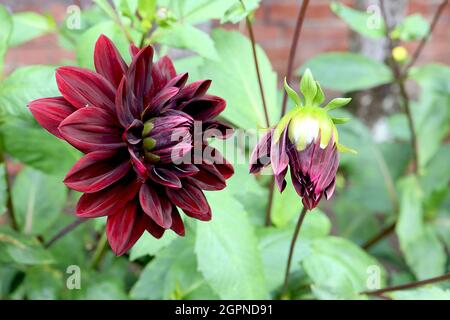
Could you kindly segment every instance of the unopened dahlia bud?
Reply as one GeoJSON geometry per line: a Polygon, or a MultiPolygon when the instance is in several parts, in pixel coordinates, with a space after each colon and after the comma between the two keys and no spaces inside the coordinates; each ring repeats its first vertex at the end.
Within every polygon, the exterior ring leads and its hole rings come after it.
{"type": "Polygon", "coordinates": [[[312,209],[317,206],[323,195],[329,200],[334,191],[336,174],[339,162],[339,151],[355,152],[339,144],[336,124],[344,123],[349,119],[341,118],[334,118],[329,115],[328,111],[348,104],[351,99],[347,98],[338,98],[333,100],[324,107],[320,106],[326,98],[308,68],[305,72],[300,85],[300,89],[303,94],[303,101],[292,88],[291,89],[285,80],[285,89],[290,97],[297,105],[282,118],[275,128],[270,128],[260,141],[253,152],[251,160],[250,173],[257,173],[270,163],[275,176],[275,181],[281,193],[286,186],[285,176],[289,166],[292,182],[296,191],[302,198],[302,202],[307,209],[312,209]]]}

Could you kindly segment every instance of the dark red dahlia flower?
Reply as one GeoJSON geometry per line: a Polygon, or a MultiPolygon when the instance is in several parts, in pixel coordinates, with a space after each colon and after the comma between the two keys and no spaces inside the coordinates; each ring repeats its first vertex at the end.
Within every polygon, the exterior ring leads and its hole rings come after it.
{"type": "Polygon", "coordinates": [[[303,204],[309,210],[315,208],[324,195],[328,200],[334,192],[336,182],[335,178],[339,163],[339,151],[353,151],[338,143],[338,133],[335,123],[343,123],[346,119],[330,117],[327,111],[347,104],[351,99],[334,99],[322,109],[320,105],[324,99],[323,93],[318,84],[312,77],[308,69],[302,79],[301,89],[305,99],[304,105],[295,91],[285,83],[286,90],[291,98],[298,105],[282,118],[277,126],[268,130],[259,142],[253,152],[251,158],[250,173],[258,173],[265,167],[271,164],[277,186],[282,193],[286,186],[285,178],[289,166],[292,183],[297,193],[301,196],[303,204]]]}
{"type": "Polygon", "coordinates": [[[182,236],[186,232],[178,208],[189,216],[203,221],[211,220],[211,210],[202,190],[219,190],[225,187],[225,182],[233,173],[233,167],[200,136],[212,128],[219,138],[225,138],[232,128],[214,119],[225,108],[226,102],[219,97],[206,94],[210,80],[199,81],[186,85],[188,77],[187,73],[177,75],[171,60],[165,56],[153,64],[153,49],[150,45],[142,49],[131,47],[132,61],[128,67],[113,44],[106,36],[101,36],[96,43],[94,57],[96,72],[76,67],[61,67],[56,70],[57,85],[63,97],[38,99],[29,104],[29,108],[38,122],[51,133],[66,141],[85,154],[68,173],[64,181],[68,187],[84,193],[77,204],[76,212],[79,217],[90,218],[107,216],[107,234],[110,245],[117,255],[122,255],[133,245],[146,230],[159,239],[168,228],[182,236]],[[209,148],[208,156],[194,156],[193,149],[196,145],[202,150],[209,148]],[[194,136],[194,125],[200,122],[200,135],[194,136]]]}

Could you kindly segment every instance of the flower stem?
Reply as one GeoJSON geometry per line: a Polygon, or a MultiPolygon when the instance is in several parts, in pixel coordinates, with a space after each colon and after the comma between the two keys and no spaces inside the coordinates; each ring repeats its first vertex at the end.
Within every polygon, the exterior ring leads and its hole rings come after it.
{"type": "Polygon", "coordinates": [[[292,259],[295,247],[296,241],[297,239],[302,225],[307,212],[306,206],[305,208],[304,206],[301,212],[295,229],[293,237],[291,241],[289,254],[286,267],[284,283],[282,293],[286,293],[286,292],[288,288],[289,275],[291,266],[292,259]]]}
{"type": "Polygon", "coordinates": [[[362,248],[366,250],[367,250],[380,241],[385,238],[394,231],[396,226],[396,222],[394,222],[389,225],[381,230],[380,232],[363,244],[362,248]]]}
{"type": "MultiPolygon", "coordinates": [[[[253,57],[254,62],[258,81],[259,88],[262,102],[266,124],[267,127],[270,127],[270,122],[265,96],[259,65],[256,48],[256,43],[252,25],[249,15],[247,15],[246,18],[246,24],[249,35],[251,42],[253,57]]],[[[246,10],[244,2],[240,0],[240,2],[245,12],[245,10],[246,10]]]]}
{"type": "Polygon", "coordinates": [[[95,251],[93,257],[91,264],[92,269],[97,269],[105,254],[106,254],[107,248],[107,237],[106,232],[103,232],[95,251]]]}
{"type": "MultiPolygon", "coordinates": [[[[299,38],[307,9],[310,0],[303,0],[297,20],[294,33],[289,55],[286,76],[286,80],[289,84],[292,76],[292,71],[296,54],[298,43],[299,38]]],[[[287,93],[288,92],[284,91],[283,100],[282,104],[281,117],[285,114],[287,106],[287,93]]]]}
{"type": "Polygon", "coordinates": [[[53,237],[46,243],[44,245],[45,248],[49,248],[51,246],[57,241],[75,228],[82,223],[88,219],[80,218],[79,218],[74,221],[62,229],[53,237]]]}
{"type": "Polygon", "coordinates": [[[414,288],[425,285],[439,282],[448,281],[450,280],[450,273],[448,273],[443,275],[419,281],[417,281],[401,285],[398,285],[370,291],[365,291],[361,293],[363,294],[377,296],[382,295],[387,292],[389,292],[409,289],[414,288]]]}
{"type": "Polygon", "coordinates": [[[415,64],[424,48],[430,37],[440,17],[444,10],[446,5],[449,3],[449,0],[443,0],[439,6],[434,16],[430,25],[430,29],[426,35],[421,41],[419,45],[414,53],[412,58],[409,63],[408,63],[404,69],[403,73],[406,74],[409,69],[415,64]]]}
{"type": "Polygon", "coordinates": [[[11,182],[9,178],[8,169],[7,163],[5,157],[4,148],[3,137],[0,137],[0,163],[4,163],[4,176],[6,188],[7,197],[6,201],[7,209],[9,216],[11,226],[14,230],[18,230],[18,226],[16,217],[15,216],[14,208],[12,200],[12,187],[11,182]]]}

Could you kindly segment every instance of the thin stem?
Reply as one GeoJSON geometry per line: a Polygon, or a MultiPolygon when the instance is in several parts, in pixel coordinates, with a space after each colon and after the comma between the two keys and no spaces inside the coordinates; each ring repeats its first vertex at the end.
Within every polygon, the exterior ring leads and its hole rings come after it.
{"type": "Polygon", "coordinates": [[[419,148],[417,140],[417,136],[415,127],[412,115],[410,108],[409,97],[405,87],[405,78],[401,71],[400,67],[397,62],[393,59],[392,55],[392,51],[394,48],[394,43],[390,35],[392,28],[389,23],[387,16],[384,0],[380,0],[380,4],[381,12],[385,22],[386,26],[386,38],[388,42],[388,46],[390,51],[388,60],[392,71],[395,77],[395,81],[399,88],[402,99],[403,105],[403,109],[407,117],[411,138],[411,143],[413,151],[413,155],[414,163],[413,171],[417,173],[419,165],[419,148]]]}
{"type": "Polygon", "coordinates": [[[117,24],[120,28],[124,34],[126,38],[130,44],[134,44],[134,41],[129,31],[123,23],[120,17],[120,15],[118,11],[116,6],[114,4],[114,9],[115,15],[114,19],[117,24]]]}
{"type": "Polygon", "coordinates": [[[370,291],[365,291],[361,293],[364,294],[376,296],[378,296],[385,294],[383,293],[402,290],[410,289],[425,285],[439,282],[448,281],[450,280],[450,273],[448,273],[443,275],[419,281],[417,281],[401,285],[398,285],[370,291]]]}
{"type": "MultiPolygon", "coordinates": [[[[299,37],[302,29],[302,27],[309,2],[309,0],[303,0],[297,20],[294,33],[289,55],[286,76],[286,80],[289,84],[292,76],[292,71],[297,48],[298,44],[299,37]]],[[[288,92],[284,91],[282,106],[281,115],[282,116],[285,114],[287,106],[287,93],[288,92]]]]}
{"type": "Polygon", "coordinates": [[[7,163],[5,158],[4,149],[3,137],[0,137],[0,163],[4,163],[4,176],[6,188],[7,197],[6,201],[7,209],[9,216],[11,226],[14,230],[18,230],[18,226],[16,217],[15,216],[14,208],[12,200],[12,187],[11,182],[9,178],[8,169],[7,163]]]}
{"type": "Polygon", "coordinates": [[[441,4],[439,6],[432,20],[429,31],[426,35],[421,41],[419,45],[414,53],[412,58],[409,63],[408,63],[404,69],[403,73],[406,74],[409,69],[415,64],[423,50],[431,35],[437,23],[445,8],[445,7],[449,2],[449,0],[443,0],[441,4]]]}
{"type": "Polygon", "coordinates": [[[282,292],[284,293],[287,291],[290,271],[292,259],[295,247],[296,241],[298,237],[302,224],[306,215],[307,211],[306,207],[303,207],[303,208],[300,214],[293,237],[291,241],[289,254],[287,263],[286,267],[284,283],[283,290],[282,292]]]}
{"type": "Polygon", "coordinates": [[[394,222],[389,225],[381,230],[380,232],[363,244],[362,248],[366,250],[367,250],[380,241],[385,238],[389,235],[394,231],[396,226],[396,222],[394,222]]]}
{"type": "MultiPolygon", "coordinates": [[[[265,96],[259,65],[256,48],[256,43],[253,30],[252,23],[248,15],[247,14],[246,19],[246,24],[249,35],[251,42],[253,57],[254,62],[258,81],[259,88],[262,102],[266,124],[267,127],[270,127],[270,122],[265,96]]],[[[241,0],[240,1],[242,6],[245,12],[246,9],[243,1],[241,0]]]]}
{"type": "Polygon", "coordinates": [[[49,248],[51,246],[57,241],[75,228],[82,223],[88,219],[80,218],[79,218],[74,221],[62,229],[53,237],[46,243],[44,245],[45,248],[49,248]]]}
{"type": "Polygon", "coordinates": [[[107,251],[107,239],[106,232],[103,232],[95,251],[93,257],[91,264],[92,269],[97,269],[99,265],[107,251]]]}

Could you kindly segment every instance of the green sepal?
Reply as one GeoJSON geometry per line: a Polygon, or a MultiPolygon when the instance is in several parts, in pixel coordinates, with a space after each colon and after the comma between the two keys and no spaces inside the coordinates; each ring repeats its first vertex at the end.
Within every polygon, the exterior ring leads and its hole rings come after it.
{"type": "Polygon", "coordinates": [[[293,117],[301,108],[302,107],[296,107],[291,110],[283,116],[275,128],[273,136],[273,141],[276,142],[279,140],[285,128],[286,128],[293,117]]]}
{"type": "Polygon", "coordinates": [[[317,87],[316,83],[314,79],[310,70],[311,69],[306,69],[302,77],[300,84],[300,90],[303,95],[305,99],[305,105],[308,106],[312,106],[313,102],[318,90],[317,87]]]}
{"type": "Polygon", "coordinates": [[[286,77],[284,79],[284,88],[286,92],[289,97],[296,105],[297,106],[302,106],[302,103],[300,98],[295,90],[294,90],[288,85],[286,77]]]}
{"type": "Polygon", "coordinates": [[[353,154],[355,155],[359,153],[357,151],[353,149],[338,143],[337,146],[338,151],[344,153],[348,153],[353,154]]]}
{"type": "Polygon", "coordinates": [[[339,125],[337,124],[342,124],[346,123],[352,119],[350,118],[345,118],[331,117],[332,120],[334,124],[339,125]]]}
{"type": "Polygon", "coordinates": [[[336,98],[332,100],[331,100],[324,108],[328,111],[342,107],[350,103],[352,99],[350,98],[336,98]]]}
{"type": "Polygon", "coordinates": [[[315,81],[316,83],[317,88],[317,92],[313,100],[313,104],[317,106],[319,106],[324,102],[325,98],[324,92],[323,91],[320,85],[317,81],[315,81]]]}

